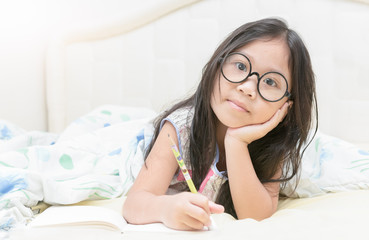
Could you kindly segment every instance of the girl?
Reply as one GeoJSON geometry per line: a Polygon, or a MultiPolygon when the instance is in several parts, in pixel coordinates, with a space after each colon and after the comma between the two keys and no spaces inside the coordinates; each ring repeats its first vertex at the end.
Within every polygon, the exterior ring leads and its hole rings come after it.
{"type": "Polygon", "coordinates": [[[138,224],[162,222],[170,228],[186,230],[200,229],[210,224],[210,214],[226,211],[239,219],[250,218],[259,220],[269,217],[276,211],[281,184],[295,176],[299,169],[303,146],[306,142],[312,122],[312,110],[316,110],[315,81],[308,52],[299,36],[283,22],[277,19],[264,19],[243,25],[237,29],[220,45],[204,68],[201,82],[193,95],[175,105],[158,117],[154,125],[155,131],[152,141],[146,152],[145,163],[127,196],[123,209],[123,215],[128,222],[138,224]],[[192,176],[195,185],[201,194],[190,193],[170,147],[168,136],[176,136],[175,141],[192,176]]]}

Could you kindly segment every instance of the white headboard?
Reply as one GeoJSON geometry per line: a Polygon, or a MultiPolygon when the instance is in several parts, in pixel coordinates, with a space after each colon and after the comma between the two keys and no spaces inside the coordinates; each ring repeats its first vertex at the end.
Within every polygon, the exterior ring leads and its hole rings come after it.
{"type": "Polygon", "coordinates": [[[260,0],[155,0],[142,4],[138,1],[120,16],[112,16],[104,21],[98,21],[76,27],[54,37],[49,46],[46,65],[48,123],[50,131],[60,132],[73,120],[102,104],[113,104],[148,107],[159,111],[176,99],[181,99],[187,93],[196,87],[203,67],[218,44],[234,29],[244,23],[265,17],[277,16],[286,19],[291,27],[301,35],[310,51],[317,80],[320,128],[324,132],[357,144],[369,146],[369,76],[368,72],[369,66],[369,4],[350,1],[324,0],[315,1],[307,0],[288,0],[282,1],[260,0]]]}

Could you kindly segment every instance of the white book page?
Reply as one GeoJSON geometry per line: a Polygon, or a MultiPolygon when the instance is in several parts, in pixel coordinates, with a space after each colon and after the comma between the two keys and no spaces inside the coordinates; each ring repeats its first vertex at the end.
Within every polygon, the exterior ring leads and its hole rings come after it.
{"type": "Polygon", "coordinates": [[[94,225],[102,227],[105,226],[118,230],[122,231],[127,224],[124,218],[119,214],[110,209],[101,207],[91,206],[51,206],[34,219],[29,225],[31,227],[62,226],[85,225],[94,225]]]}
{"type": "Polygon", "coordinates": [[[179,232],[176,230],[171,229],[160,223],[145,224],[141,225],[127,224],[124,218],[119,213],[107,208],[94,206],[51,206],[35,218],[29,225],[31,227],[46,227],[69,226],[84,226],[105,228],[122,232],[179,232]]]}

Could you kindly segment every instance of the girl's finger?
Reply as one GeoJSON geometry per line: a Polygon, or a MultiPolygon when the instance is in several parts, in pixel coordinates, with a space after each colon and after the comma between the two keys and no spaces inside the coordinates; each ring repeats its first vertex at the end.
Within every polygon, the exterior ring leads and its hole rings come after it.
{"type": "Polygon", "coordinates": [[[188,208],[186,213],[191,217],[202,223],[203,226],[208,226],[211,224],[210,215],[210,208],[208,213],[205,209],[196,205],[190,205],[188,208]]]}
{"type": "Polygon", "coordinates": [[[206,225],[202,222],[197,219],[192,217],[193,216],[188,215],[187,214],[183,220],[183,224],[184,224],[186,229],[189,230],[202,230],[206,225]]]}
{"type": "Polygon", "coordinates": [[[209,205],[210,211],[211,213],[215,213],[220,214],[218,213],[223,213],[225,209],[223,208],[225,207],[219,204],[217,204],[211,201],[209,201],[209,205]]]}
{"type": "Polygon", "coordinates": [[[207,214],[210,214],[211,212],[209,206],[209,202],[208,198],[200,194],[191,194],[190,202],[195,205],[199,207],[204,210],[207,214]]]}
{"type": "Polygon", "coordinates": [[[282,122],[286,115],[287,115],[290,104],[289,102],[286,102],[282,107],[280,110],[281,110],[280,115],[280,119],[279,119],[280,121],[278,122],[282,122]]]}
{"type": "Polygon", "coordinates": [[[267,123],[271,123],[271,127],[272,127],[270,130],[277,126],[280,122],[282,122],[288,111],[289,104],[287,101],[281,108],[277,110],[277,111],[274,115],[267,123]]]}

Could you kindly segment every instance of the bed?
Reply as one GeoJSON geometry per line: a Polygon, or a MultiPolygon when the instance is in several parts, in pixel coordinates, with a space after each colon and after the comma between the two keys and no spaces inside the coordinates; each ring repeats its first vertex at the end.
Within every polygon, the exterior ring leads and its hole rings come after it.
{"type": "MultiPolygon", "coordinates": [[[[119,211],[124,200],[124,196],[133,180],[128,178],[127,169],[120,164],[120,159],[128,154],[126,150],[132,148],[132,138],[151,119],[172,102],[193,91],[200,77],[201,70],[215,48],[229,32],[245,22],[269,16],[276,16],[286,19],[291,27],[301,34],[310,51],[316,76],[319,110],[319,132],[306,152],[301,173],[301,180],[296,192],[292,193],[293,182],[286,187],[285,194],[290,197],[280,200],[278,210],[271,218],[258,222],[251,219],[237,221],[224,214],[215,216],[219,229],[214,232],[189,233],[177,232],[175,239],[220,239],[239,238],[262,239],[274,238],[281,239],[363,239],[367,236],[366,221],[369,211],[367,204],[369,197],[369,127],[367,123],[369,105],[367,63],[369,34],[369,10],[368,1],[304,0],[299,1],[287,0],[280,2],[264,0],[260,1],[244,0],[157,0],[140,2],[128,1],[113,4],[130,7],[122,8],[122,13],[82,24],[76,23],[73,27],[56,32],[50,40],[45,57],[45,80],[48,132],[27,131],[9,121],[1,120],[0,164],[1,188],[0,202],[1,236],[17,239],[47,239],[51,236],[56,239],[104,238],[121,239],[122,235],[108,231],[76,228],[30,229],[25,225],[49,205],[83,204],[104,206],[119,211]],[[176,85],[173,92],[173,80],[176,85]]],[[[172,239],[174,235],[159,233],[153,234],[142,233],[125,235],[123,239],[140,239],[145,238],[172,239]]],[[[139,166],[130,166],[129,172],[139,172],[139,166]]]]}

